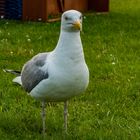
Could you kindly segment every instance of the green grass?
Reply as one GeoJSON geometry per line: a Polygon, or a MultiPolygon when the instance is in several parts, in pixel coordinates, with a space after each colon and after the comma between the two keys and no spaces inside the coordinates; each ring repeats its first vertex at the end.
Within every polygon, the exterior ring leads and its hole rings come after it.
{"type": "MultiPolygon", "coordinates": [[[[68,129],[69,134],[65,139],[84,140],[136,140],[140,139],[140,14],[140,5],[139,0],[110,0],[110,13],[106,15],[98,15],[92,14],[86,15],[86,19],[84,19],[83,27],[83,31],[81,35],[84,48],[85,56],[90,72],[90,83],[88,89],[82,96],[76,97],[70,100],[69,107],[68,129]]],[[[34,139],[35,140],[42,139],[41,130],[42,130],[42,126],[40,114],[40,102],[36,101],[26,94],[23,89],[13,84],[11,81],[13,77],[12,75],[3,73],[2,69],[7,68],[16,69],[20,70],[23,64],[33,56],[39,52],[49,51],[53,50],[58,40],[60,24],[59,22],[50,24],[46,23],[39,23],[2,20],[0,22],[0,93],[0,139],[3,140],[30,140],[34,139]]],[[[46,121],[48,134],[45,139],[58,140],[64,139],[63,132],[63,103],[56,104],[47,106],[47,114],[46,121]]]]}

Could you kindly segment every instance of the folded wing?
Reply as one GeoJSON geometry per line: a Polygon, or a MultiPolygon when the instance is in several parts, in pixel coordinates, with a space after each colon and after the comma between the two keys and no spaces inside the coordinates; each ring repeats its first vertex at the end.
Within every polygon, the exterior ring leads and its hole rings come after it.
{"type": "Polygon", "coordinates": [[[41,68],[46,64],[47,58],[49,54],[50,53],[41,53],[35,56],[25,64],[22,70],[21,75],[21,80],[23,88],[28,92],[29,92],[35,87],[36,87],[37,84],[44,79],[47,79],[49,75],[46,67],[46,70],[42,70],[41,68]]]}

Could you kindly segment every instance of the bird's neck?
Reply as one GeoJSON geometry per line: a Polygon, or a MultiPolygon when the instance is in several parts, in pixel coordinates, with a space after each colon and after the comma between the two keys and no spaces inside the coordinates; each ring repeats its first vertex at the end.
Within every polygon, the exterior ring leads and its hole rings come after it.
{"type": "Polygon", "coordinates": [[[63,58],[64,54],[66,58],[67,57],[84,58],[83,50],[80,36],[80,32],[66,32],[62,30],[60,34],[60,36],[56,49],[55,47],[55,52],[57,52],[57,54],[62,55],[63,58]]]}

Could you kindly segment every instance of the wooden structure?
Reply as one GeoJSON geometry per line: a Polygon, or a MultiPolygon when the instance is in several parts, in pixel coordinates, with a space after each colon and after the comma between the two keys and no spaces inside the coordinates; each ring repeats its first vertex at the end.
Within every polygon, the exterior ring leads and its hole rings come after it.
{"type": "Polygon", "coordinates": [[[59,0],[23,0],[23,20],[41,21],[54,21],[59,19],[57,18],[55,17],[63,11],[62,2],[59,0]]]}
{"type": "Polygon", "coordinates": [[[41,21],[50,21],[48,22],[56,21],[60,19],[60,13],[61,13],[67,10],[73,9],[78,10],[82,12],[90,11],[101,12],[108,12],[109,10],[109,0],[23,0],[23,20],[41,21]]]}
{"type": "Polygon", "coordinates": [[[88,0],[64,0],[63,5],[64,3],[64,11],[68,10],[73,9],[83,12],[87,11],[88,9],[88,0]]]}
{"type": "Polygon", "coordinates": [[[109,0],[88,0],[88,9],[96,12],[104,13],[109,12],[109,0]]]}

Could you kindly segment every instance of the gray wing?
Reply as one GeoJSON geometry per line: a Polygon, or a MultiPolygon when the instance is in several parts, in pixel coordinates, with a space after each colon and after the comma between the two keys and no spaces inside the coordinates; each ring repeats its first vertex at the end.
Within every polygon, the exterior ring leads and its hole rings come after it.
{"type": "Polygon", "coordinates": [[[25,64],[22,70],[21,75],[21,79],[23,88],[28,92],[30,92],[38,83],[44,79],[47,79],[49,75],[48,74],[47,68],[46,71],[42,71],[41,68],[43,66],[44,66],[46,60],[49,54],[50,53],[41,53],[35,56],[29,61],[25,64]]]}

